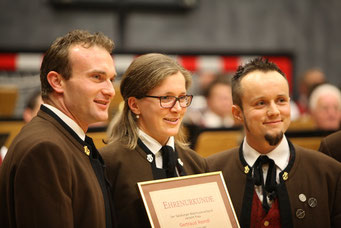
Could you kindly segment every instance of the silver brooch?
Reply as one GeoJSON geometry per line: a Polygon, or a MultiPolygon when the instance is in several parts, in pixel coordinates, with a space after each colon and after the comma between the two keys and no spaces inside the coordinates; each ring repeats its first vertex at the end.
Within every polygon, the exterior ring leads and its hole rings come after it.
{"type": "Polygon", "coordinates": [[[178,159],[178,163],[182,166],[183,166],[183,163],[179,157],[178,159]]]}
{"type": "Polygon", "coordinates": [[[153,162],[153,158],[152,154],[147,154],[147,159],[151,164],[153,162]]]}

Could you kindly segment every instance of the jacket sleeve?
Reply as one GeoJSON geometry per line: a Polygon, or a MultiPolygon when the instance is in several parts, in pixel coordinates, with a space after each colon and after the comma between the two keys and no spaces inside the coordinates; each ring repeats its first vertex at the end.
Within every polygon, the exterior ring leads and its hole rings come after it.
{"type": "Polygon", "coordinates": [[[72,192],[72,179],[68,161],[65,156],[63,151],[56,145],[52,143],[40,143],[31,149],[25,156],[18,165],[17,169],[13,175],[11,186],[13,189],[14,208],[13,208],[16,218],[17,227],[50,227],[66,228],[74,226],[73,221],[72,198],[71,200],[72,192]]]}

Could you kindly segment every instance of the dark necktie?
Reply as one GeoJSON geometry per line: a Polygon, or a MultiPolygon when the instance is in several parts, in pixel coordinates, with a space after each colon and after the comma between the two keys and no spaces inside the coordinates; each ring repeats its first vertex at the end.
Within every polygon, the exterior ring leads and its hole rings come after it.
{"type": "Polygon", "coordinates": [[[107,228],[111,227],[115,227],[115,220],[112,216],[111,201],[110,186],[109,181],[107,181],[105,174],[105,167],[104,162],[101,156],[95,146],[91,137],[86,136],[85,141],[85,143],[87,147],[87,150],[84,146],[84,151],[89,157],[90,162],[99,184],[101,188],[104,201],[105,209],[106,226],[107,228]],[[88,152],[85,151],[88,150],[88,152]]]}
{"type": "Polygon", "coordinates": [[[260,186],[262,186],[263,201],[262,204],[263,208],[268,212],[270,208],[267,201],[268,196],[270,200],[274,200],[276,197],[276,184],[277,186],[276,179],[276,167],[274,161],[265,155],[260,155],[262,156],[259,156],[254,165],[254,177],[253,177],[255,185],[260,186]],[[263,173],[263,169],[262,168],[264,164],[268,164],[269,166],[265,183],[264,185],[263,173]]]}
{"type": "Polygon", "coordinates": [[[177,154],[174,152],[172,147],[166,145],[161,148],[163,163],[163,169],[167,169],[166,170],[167,177],[177,177],[176,169],[177,159],[177,154]]]}

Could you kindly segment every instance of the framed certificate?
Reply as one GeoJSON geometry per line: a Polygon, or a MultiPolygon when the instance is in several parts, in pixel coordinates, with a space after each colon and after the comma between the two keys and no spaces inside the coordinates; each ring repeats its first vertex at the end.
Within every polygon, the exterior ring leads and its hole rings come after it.
{"type": "Polygon", "coordinates": [[[159,228],[159,227],[166,228],[186,227],[205,228],[229,227],[238,228],[239,224],[231,201],[221,172],[215,172],[193,175],[149,181],[139,182],[138,186],[152,227],[159,228]]]}

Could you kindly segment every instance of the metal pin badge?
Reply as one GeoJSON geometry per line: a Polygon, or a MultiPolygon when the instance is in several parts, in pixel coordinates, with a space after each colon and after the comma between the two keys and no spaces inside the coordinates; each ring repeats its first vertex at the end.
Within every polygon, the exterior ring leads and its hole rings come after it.
{"type": "Polygon", "coordinates": [[[301,202],[305,202],[307,198],[306,197],[302,192],[301,195],[300,193],[298,197],[301,202]]]}
{"type": "Polygon", "coordinates": [[[286,172],[284,172],[282,176],[282,177],[285,182],[288,178],[288,173],[286,172]]]}
{"type": "Polygon", "coordinates": [[[147,159],[151,164],[153,162],[153,158],[152,154],[147,154],[147,159]]]}
{"type": "Polygon", "coordinates": [[[245,166],[244,168],[244,172],[245,174],[249,173],[250,169],[249,166],[245,166]]]}
{"type": "Polygon", "coordinates": [[[312,197],[308,199],[308,205],[312,208],[316,207],[317,205],[317,199],[313,197],[312,197]]]}
{"type": "Polygon", "coordinates": [[[296,212],[296,217],[299,219],[303,219],[305,216],[305,211],[302,209],[297,209],[296,212]]]}
{"type": "Polygon", "coordinates": [[[90,153],[90,151],[87,146],[84,146],[84,152],[88,157],[90,153]]]}

